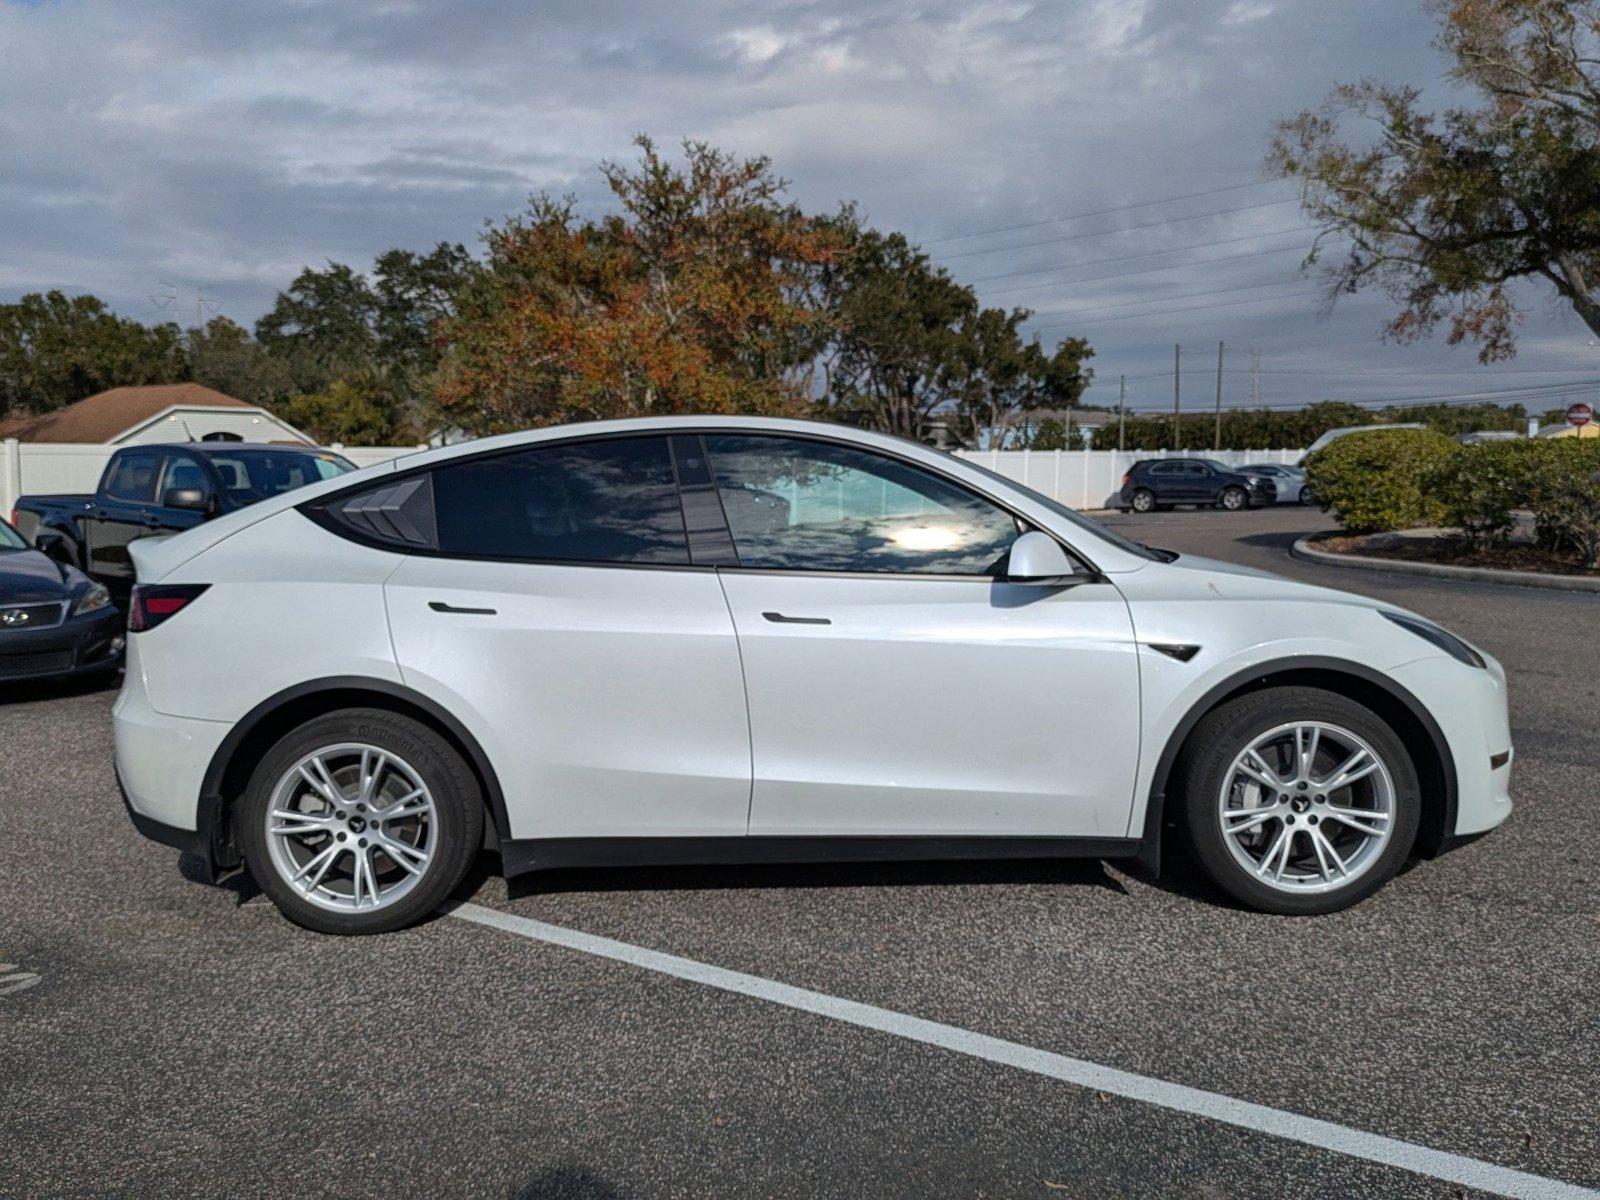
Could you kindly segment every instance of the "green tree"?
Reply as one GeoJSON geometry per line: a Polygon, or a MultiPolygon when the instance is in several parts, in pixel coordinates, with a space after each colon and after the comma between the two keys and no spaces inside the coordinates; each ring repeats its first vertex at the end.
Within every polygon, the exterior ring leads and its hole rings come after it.
{"type": "Polygon", "coordinates": [[[1026,309],[981,308],[973,289],[958,283],[901,235],[861,227],[847,209],[833,226],[846,234],[847,246],[833,277],[823,289],[832,314],[830,342],[823,352],[826,368],[825,412],[910,438],[922,438],[934,417],[950,420],[959,435],[971,443],[998,443],[1015,413],[1038,408],[1065,408],[1077,405],[1093,374],[1084,364],[1093,352],[1083,339],[1066,339],[1048,354],[1036,338],[1025,343],[1018,329],[1030,314],[1026,309]]]}
{"type": "Polygon", "coordinates": [[[396,394],[389,381],[372,372],[359,372],[337,378],[320,391],[298,394],[281,400],[273,406],[280,416],[324,444],[375,445],[407,444],[418,440],[418,432],[407,411],[404,399],[396,394]]]}
{"type": "Polygon", "coordinates": [[[68,296],[57,289],[46,293],[29,293],[15,303],[0,305],[0,412],[46,413],[110,387],[179,381],[187,377],[188,367],[180,330],[173,324],[149,326],[114,315],[100,299],[90,295],[68,296]]]}
{"type": "Polygon", "coordinates": [[[1473,342],[1484,363],[1513,356],[1521,310],[1509,287],[1517,279],[1543,280],[1597,334],[1600,327],[1600,0],[1427,0],[1441,27],[1436,44],[1453,58],[1453,79],[1482,97],[1480,105],[1423,113],[1418,89],[1368,81],[1340,86],[1323,106],[1280,122],[1268,159],[1270,168],[1301,183],[1305,211],[1322,226],[1308,261],[1320,260],[1331,237],[1352,239],[1330,271],[1331,297],[1373,285],[1388,291],[1400,309],[1384,329],[1399,342],[1420,338],[1446,323],[1450,343],[1473,342]],[[1352,135],[1347,126],[1351,117],[1366,121],[1367,137],[1352,135]]]}
{"type": "Polygon", "coordinates": [[[204,327],[190,328],[185,335],[185,346],[192,376],[195,381],[240,399],[269,407],[296,392],[295,371],[283,357],[272,354],[259,344],[243,326],[224,316],[210,318],[204,327]]]}

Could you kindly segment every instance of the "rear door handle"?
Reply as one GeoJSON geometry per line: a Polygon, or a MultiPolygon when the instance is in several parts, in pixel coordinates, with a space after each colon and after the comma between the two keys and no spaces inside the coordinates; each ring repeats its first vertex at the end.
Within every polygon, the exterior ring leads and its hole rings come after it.
{"type": "Polygon", "coordinates": [[[765,619],[771,622],[816,625],[831,625],[831,619],[823,617],[789,616],[778,612],[767,611],[762,614],[765,619]]]}
{"type": "Polygon", "coordinates": [[[475,615],[496,615],[497,610],[493,608],[456,606],[440,601],[430,601],[429,606],[433,611],[443,613],[475,615]]]}

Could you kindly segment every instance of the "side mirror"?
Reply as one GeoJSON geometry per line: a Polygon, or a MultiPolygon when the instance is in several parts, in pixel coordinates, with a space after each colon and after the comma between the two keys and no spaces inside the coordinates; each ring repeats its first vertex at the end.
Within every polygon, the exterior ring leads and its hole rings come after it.
{"type": "Polygon", "coordinates": [[[53,560],[71,565],[72,555],[66,539],[60,532],[49,530],[39,530],[34,537],[34,548],[53,560]]]}
{"type": "Polygon", "coordinates": [[[162,507],[191,510],[206,511],[209,505],[209,499],[204,489],[198,488],[170,488],[163,494],[162,507]]]}
{"type": "Polygon", "coordinates": [[[1007,562],[1006,581],[1017,584],[1041,586],[1059,586],[1082,581],[1087,577],[1079,571],[1060,544],[1043,532],[1035,530],[1020,535],[1012,545],[1007,562]]]}

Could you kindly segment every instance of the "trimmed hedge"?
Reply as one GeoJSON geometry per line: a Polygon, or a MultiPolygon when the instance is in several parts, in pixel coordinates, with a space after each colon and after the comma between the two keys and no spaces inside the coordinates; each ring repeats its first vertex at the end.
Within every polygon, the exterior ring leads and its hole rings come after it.
{"type": "Polygon", "coordinates": [[[1358,533],[1379,532],[1439,522],[1442,508],[1433,500],[1427,484],[1464,448],[1444,435],[1430,430],[1397,429],[1346,435],[1335,440],[1306,460],[1307,481],[1324,508],[1332,509],[1345,529],[1358,533]]]}
{"type": "Polygon", "coordinates": [[[1307,477],[1318,497],[1351,532],[1373,532],[1432,523],[1459,528],[1468,544],[1478,548],[1506,540],[1512,530],[1518,510],[1532,512],[1538,545],[1553,552],[1572,555],[1584,566],[1600,566],[1600,439],[1533,439],[1462,446],[1427,431],[1392,431],[1343,437],[1311,457],[1307,477]]]}

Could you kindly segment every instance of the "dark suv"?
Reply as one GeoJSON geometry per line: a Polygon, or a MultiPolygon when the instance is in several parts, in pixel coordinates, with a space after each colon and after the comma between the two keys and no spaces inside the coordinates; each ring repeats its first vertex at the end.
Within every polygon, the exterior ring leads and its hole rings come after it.
{"type": "Polygon", "coordinates": [[[1214,460],[1169,458],[1137,461],[1123,478],[1120,493],[1121,504],[1137,512],[1149,512],[1179,504],[1212,505],[1235,512],[1254,505],[1273,505],[1276,500],[1276,485],[1269,477],[1233,471],[1214,460]]]}

